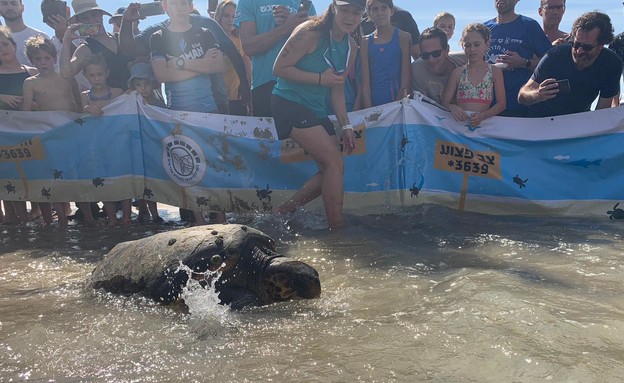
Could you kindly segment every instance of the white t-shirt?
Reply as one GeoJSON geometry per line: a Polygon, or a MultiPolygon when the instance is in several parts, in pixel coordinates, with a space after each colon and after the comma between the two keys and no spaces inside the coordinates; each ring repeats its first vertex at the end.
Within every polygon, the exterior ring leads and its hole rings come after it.
{"type": "Polygon", "coordinates": [[[19,32],[12,32],[12,36],[16,44],[16,55],[18,60],[21,64],[31,66],[31,64],[25,53],[25,44],[28,39],[40,35],[49,40],[49,36],[45,33],[36,29],[26,26],[25,29],[19,32]]]}

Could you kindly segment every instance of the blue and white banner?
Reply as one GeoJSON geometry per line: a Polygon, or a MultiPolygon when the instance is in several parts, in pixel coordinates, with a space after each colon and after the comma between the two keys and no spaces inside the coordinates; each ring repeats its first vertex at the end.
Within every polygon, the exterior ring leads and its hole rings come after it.
{"type": "MultiPolygon", "coordinates": [[[[129,198],[142,198],[192,209],[236,211],[267,211],[284,201],[318,170],[315,164],[291,139],[279,142],[271,119],[173,111],[146,106],[138,95],[121,96],[104,109],[104,115],[99,117],[56,112],[0,112],[0,199],[57,202],[113,201],[129,198]]],[[[535,119],[494,117],[475,128],[456,122],[449,113],[420,99],[399,102],[351,113],[350,118],[355,128],[357,147],[355,153],[345,157],[345,211],[354,214],[393,212],[424,203],[435,203],[458,209],[498,214],[525,214],[579,216],[620,216],[613,206],[624,199],[624,111],[621,107],[573,115],[535,119]]]]}

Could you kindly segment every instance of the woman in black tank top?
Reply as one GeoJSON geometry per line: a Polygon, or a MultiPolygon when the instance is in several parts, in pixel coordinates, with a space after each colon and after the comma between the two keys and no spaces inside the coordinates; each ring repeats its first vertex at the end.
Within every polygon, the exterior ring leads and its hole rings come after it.
{"type": "MultiPolygon", "coordinates": [[[[9,110],[21,110],[22,102],[22,92],[24,80],[32,75],[36,74],[36,69],[22,65],[18,62],[16,54],[16,44],[11,35],[10,30],[6,27],[0,25],[0,109],[9,110]]],[[[4,223],[9,224],[27,223],[28,217],[26,203],[22,201],[4,201],[4,208],[5,212],[4,223]]]]}
{"type": "Polygon", "coordinates": [[[16,54],[16,43],[12,38],[10,32],[7,27],[0,26],[0,109],[5,110],[21,110],[21,107],[23,83],[25,79],[36,73],[36,69],[22,65],[18,62],[16,54]]]}

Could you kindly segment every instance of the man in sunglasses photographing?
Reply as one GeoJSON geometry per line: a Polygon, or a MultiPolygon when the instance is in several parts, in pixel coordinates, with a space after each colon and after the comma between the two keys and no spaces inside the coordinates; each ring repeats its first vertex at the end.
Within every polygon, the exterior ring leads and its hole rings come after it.
{"type": "Polygon", "coordinates": [[[613,41],[613,28],[609,16],[600,12],[589,12],[582,15],[574,22],[571,35],[573,39],[572,44],[555,46],[542,58],[528,82],[521,89],[517,99],[521,104],[529,105],[529,117],[544,117],[589,111],[593,101],[599,96],[596,109],[611,107],[612,98],[619,93],[619,79],[622,72],[622,62],[616,53],[603,46],[613,41]]]}
{"type": "Polygon", "coordinates": [[[452,71],[456,68],[466,63],[464,52],[450,53],[446,31],[436,27],[432,27],[424,30],[420,36],[420,58],[412,63],[412,88],[426,96],[441,104],[441,96],[452,71]]]}

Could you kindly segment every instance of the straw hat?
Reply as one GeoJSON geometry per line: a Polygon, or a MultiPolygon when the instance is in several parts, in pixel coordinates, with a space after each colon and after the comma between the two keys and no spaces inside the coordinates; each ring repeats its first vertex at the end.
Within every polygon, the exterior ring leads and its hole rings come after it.
{"type": "Polygon", "coordinates": [[[74,15],[69,19],[69,23],[74,22],[76,16],[89,11],[97,10],[108,16],[113,16],[108,12],[99,7],[96,0],[72,0],[72,7],[74,11],[74,15]]]}

